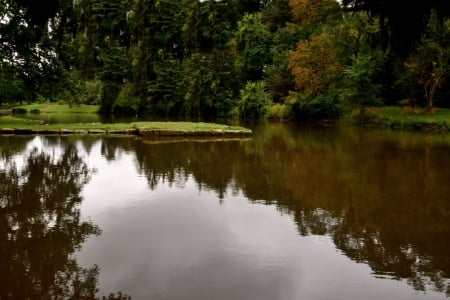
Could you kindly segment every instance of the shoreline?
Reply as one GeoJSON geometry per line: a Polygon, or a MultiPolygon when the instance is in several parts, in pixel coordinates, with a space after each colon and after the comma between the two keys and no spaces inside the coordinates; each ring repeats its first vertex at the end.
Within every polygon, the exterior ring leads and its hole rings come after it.
{"type": "Polygon", "coordinates": [[[377,107],[367,108],[365,113],[362,115],[355,111],[355,110],[343,116],[338,122],[340,124],[361,127],[369,127],[384,128],[392,130],[402,130],[404,131],[438,133],[445,134],[450,132],[450,110],[443,108],[435,108],[433,112],[426,114],[420,111],[415,111],[407,107],[377,107]]]}
{"type": "Polygon", "coordinates": [[[240,137],[249,137],[253,135],[252,130],[239,126],[232,126],[224,124],[201,122],[177,122],[165,121],[161,122],[155,121],[151,121],[124,123],[67,123],[45,124],[39,120],[26,119],[13,116],[4,116],[0,118],[0,134],[3,135],[117,135],[136,136],[145,138],[178,137],[176,138],[201,137],[215,137],[219,138],[240,137]]]}
{"type": "Polygon", "coordinates": [[[222,129],[200,130],[167,129],[132,128],[120,129],[73,129],[61,128],[57,129],[41,128],[0,128],[0,134],[5,135],[113,135],[117,136],[121,135],[130,136],[135,136],[152,139],[180,137],[183,138],[196,137],[194,138],[202,137],[209,138],[207,137],[216,138],[236,138],[243,137],[247,138],[253,135],[251,130],[222,129]]]}

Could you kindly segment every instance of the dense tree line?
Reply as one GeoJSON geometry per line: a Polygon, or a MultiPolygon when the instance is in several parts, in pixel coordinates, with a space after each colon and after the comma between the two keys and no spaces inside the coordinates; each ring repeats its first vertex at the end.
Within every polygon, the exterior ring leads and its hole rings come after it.
{"type": "Polygon", "coordinates": [[[433,105],[448,106],[449,83],[444,80],[449,72],[448,59],[450,55],[450,5],[444,0],[403,2],[345,0],[341,4],[333,0],[246,0],[199,1],[195,0],[48,0],[39,2],[26,0],[0,0],[0,103],[27,101],[59,101],[100,104],[103,113],[145,114],[149,113],[184,116],[229,116],[310,119],[336,118],[347,108],[398,104],[420,105],[431,109],[433,105]]]}

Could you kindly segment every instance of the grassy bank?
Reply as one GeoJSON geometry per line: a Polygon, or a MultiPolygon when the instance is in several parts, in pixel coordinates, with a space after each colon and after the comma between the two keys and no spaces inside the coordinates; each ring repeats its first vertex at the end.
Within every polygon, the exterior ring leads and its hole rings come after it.
{"type": "Polygon", "coordinates": [[[431,112],[426,112],[422,109],[406,107],[379,107],[375,108],[367,108],[363,115],[361,115],[358,109],[344,116],[341,121],[344,124],[348,124],[371,127],[386,127],[394,129],[417,130],[443,132],[450,132],[450,109],[438,108],[433,109],[431,112]]]}
{"type": "Polygon", "coordinates": [[[122,123],[107,124],[95,123],[52,124],[43,124],[42,121],[31,120],[12,116],[4,116],[0,118],[0,133],[7,134],[131,134],[148,137],[161,137],[165,136],[172,137],[181,136],[179,137],[190,136],[248,136],[252,134],[251,130],[242,127],[211,123],[181,122],[144,122],[122,123]]]}
{"type": "Polygon", "coordinates": [[[13,109],[26,113],[30,112],[31,113],[67,113],[71,114],[76,113],[97,113],[100,107],[96,105],[86,105],[82,104],[78,105],[56,104],[42,103],[44,104],[33,104],[29,105],[15,106],[13,109]]]}
{"type": "Polygon", "coordinates": [[[13,107],[13,115],[0,117],[0,133],[5,134],[130,134],[149,137],[161,137],[165,136],[170,137],[201,136],[205,137],[212,136],[216,137],[219,136],[233,137],[248,136],[252,134],[251,130],[242,127],[225,125],[212,123],[180,122],[143,122],[121,123],[111,123],[106,124],[98,122],[75,122],[67,123],[66,121],[74,118],[65,117],[61,118],[52,118],[54,122],[48,122],[48,115],[58,116],[62,115],[71,116],[86,116],[93,115],[98,112],[99,107],[91,105],[78,105],[70,106],[66,104],[55,104],[45,103],[19,106],[13,107]],[[46,115],[44,119],[35,116],[46,115]],[[55,122],[55,119],[63,120],[64,122],[55,122]]]}

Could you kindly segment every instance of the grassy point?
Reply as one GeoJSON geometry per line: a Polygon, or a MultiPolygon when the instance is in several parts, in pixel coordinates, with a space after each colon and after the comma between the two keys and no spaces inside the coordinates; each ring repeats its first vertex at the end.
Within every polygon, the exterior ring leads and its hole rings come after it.
{"type": "Polygon", "coordinates": [[[32,120],[11,116],[0,117],[0,132],[7,133],[19,133],[24,134],[43,133],[78,133],[82,132],[89,133],[122,133],[135,134],[149,136],[172,136],[199,135],[206,136],[210,135],[214,136],[219,135],[234,135],[238,136],[243,135],[251,135],[251,130],[242,127],[211,123],[181,122],[144,122],[122,123],[105,124],[99,123],[83,123],[61,124],[44,124],[40,121],[32,120]]]}
{"type": "Polygon", "coordinates": [[[14,108],[24,109],[29,112],[34,110],[38,110],[42,113],[96,113],[100,110],[98,105],[90,105],[82,104],[78,105],[60,104],[55,104],[43,103],[41,104],[32,104],[28,105],[16,106],[14,108]]]}
{"type": "Polygon", "coordinates": [[[422,109],[406,107],[394,107],[377,107],[367,108],[364,115],[360,115],[358,110],[354,110],[342,118],[342,123],[347,124],[352,124],[361,126],[376,127],[387,127],[395,129],[418,130],[444,132],[450,131],[450,109],[442,108],[435,108],[430,112],[426,112],[422,109]]]}

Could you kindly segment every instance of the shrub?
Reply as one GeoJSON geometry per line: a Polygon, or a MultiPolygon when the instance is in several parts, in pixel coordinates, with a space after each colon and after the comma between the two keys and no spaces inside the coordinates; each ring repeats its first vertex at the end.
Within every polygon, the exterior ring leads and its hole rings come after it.
{"type": "Polygon", "coordinates": [[[30,112],[32,114],[39,114],[42,112],[38,109],[31,109],[30,112]]]}
{"type": "Polygon", "coordinates": [[[139,105],[139,98],[132,95],[132,87],[129,83],[122,86],[122,87],[117,97],[114,102],[112,109],[112,113],[118,115],[136,115],[138,111],[139,105]]]}
{"type": "Polygon", "coordinates": [[[272,102],[270,95],[264,91],[264,84],[262,80],[257,82],[248,82],[245,87],[241,91],[241,97],[238,103],[239,111],[240,116],[244,118],[258,118],[264,116],[272,102]]]}
{"type": "Polygon", "coordinates": [[[12,109],[12,114],[18,115],[22,115],[27,113],[27,109],[21,107],[17,107],[12,109]]]}
{"type": "Polygon", "coordinates": [[[287,120],[291,118],[291,108],[289,105],[276,103],[276,104],[271,105],[267,113],[268,118],[274,120],[287,120]]]}
{"type": "Polygon", "coordinates": [[[308,98],[304,99],[297,95],[293,105],[292,112],[297,120],[302,121],[316,121],[330,119],[335,119],[339,117],[342,113],[342,108],[339,102],[338,94],[330,94],[326,95],[320,96],[313,98],[308,98]]]}
{"type": "Polygon", "coordinates": [[[81,95],[79,95],[83,98],[81,99],[81,103],[93,105],[96,105],[100,103],[102,98],[102,82],[99,80],[89,80],[84,82],[84,90],[83,90],[81,95]]]}

